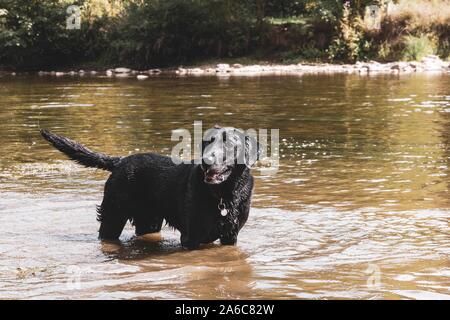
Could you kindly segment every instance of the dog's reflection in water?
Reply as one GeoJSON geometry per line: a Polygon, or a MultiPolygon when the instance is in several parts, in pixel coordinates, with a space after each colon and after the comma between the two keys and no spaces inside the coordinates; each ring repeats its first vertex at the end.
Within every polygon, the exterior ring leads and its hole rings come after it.
{"type": "MultiPolygon", "coordinates": [[[[121,263],[139,267],[139,274],[144,274],[146,280],[145,284],[146,292],[150,291],[158,297],[156,291],[163,288],[165,292],[170,291],[174,298],[204,299],[252,297],[256,294],[252,266],[247,262],[248,255],[240,250],[238,246],[221,246],[217,243],[210,244],[201,246],[199,250],[192,251],[184,249],[176,238],[165,238],[158,233],[132,238],[122,242],[102,242],[101,250],[108,259],[117,260],[121,263]],[[153,287],[155,291],[149,289],[153,287]]],[[[109,290],[122,290],[130,291],[142,288],[139,281],[131,286],[110,287],[109,290]]],[[[148,294],[141,298],[148,298],[148,294]]]]}
{"type": "Polygon", "coordinates": [[[220,245],[216,243],[205,244],[201,246],[198,253],[187,250],[180,245],[179,241],[175,238],[165,237],[160,233],[153,233],[138,237],[134,236],[124,241],[101,241],[101,250],[109,259],[128,260],[134,260],[145,259],[155,257],[159,259],[167,255],[178,253],[179,257],[210,256],[216,255],[211,250],[217,253],[217,249],[223,253],[226,252],[225,258],[230,255],[235,258],[242,257],[246,256],[236,247],[232,246],[219,249],[220,245]]]}
{"type": "Polygon", "coordinates": [[[178,239],[165,238],[159,233],[151,233],[139,237],[135,236],[123,241],[101,241],[101,249],[105,256],[111,259],[126,260],[136,260],[150,258],[153,256],[159,256],[172,253],[184,251],[185,250],[179,243],[178,239]]]}

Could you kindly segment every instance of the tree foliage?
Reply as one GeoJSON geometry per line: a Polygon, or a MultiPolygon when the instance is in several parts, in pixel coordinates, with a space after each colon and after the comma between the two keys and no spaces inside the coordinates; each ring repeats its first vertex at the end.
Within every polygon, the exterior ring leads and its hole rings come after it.
{"type": "MultiPolygon", "coordinates": [[[[359,23],[367,5],[386,3],[385,0],[181,0],[0,0],[0,68],[28,69],[70,67],[86,62],[99,62],[113,66],[118,64],[141,68],[179,64],[207,58],[234,57],[257,52],[270,52],[274,50],[287,50],[284,55],[290,57],[310,57],[326,50],[330,59],[352,61],[366,57],[372,40],[359,23]],[[78,4],[82,10],[81,30],[66,30],[67,9],[68,4],[78,4]]],[[[447,43],[441,51],[448,52],[448,23],[440,23],[438,37],[439,43],[447,43]]]]}
{"type": "MultiPolygon", "coordinates": [[[[101,19],[96,20],[91,24],[83,23],[81,30],[66,30],[67,4],[57,0],[0,0],[0,65],[11,66],[18,68],[30,69],[48,66],[59,66],[68,65],[94,57],[105,44],[105,36],[101,32],[101,19]]],[[[82,6],[83,1],[70,2],[82,6]]]]}
{"type": "Polygon", "coordinates": [[[127,4],[123,18],[115,25],[111,40],[111,55],[114,60],[140,66],[158,65],[176,62],[181,62],[208,57],[236,56],[247,52],[252,44],[254,33],[254,22],[246,4],[238,0],[214,0],[210,1],[198,0],[157,0],[155,1],[135,1],[127,4]]]}

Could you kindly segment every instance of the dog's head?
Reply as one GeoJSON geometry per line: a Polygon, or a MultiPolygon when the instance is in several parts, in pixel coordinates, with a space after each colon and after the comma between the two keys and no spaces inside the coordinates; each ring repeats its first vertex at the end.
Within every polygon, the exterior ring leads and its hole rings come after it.
{"type": "Polygon", "coordinates": [[[204,175],[204,181],[209,184],[219,184],[225,181],[235,172],[242,171],[246,167],[250,168],[259,158],[259,146],[255,135],[249,135],[240,130],[230,127],[223,127],[216,126],[205,133],[202,144],[202,168],[204,175]]]}

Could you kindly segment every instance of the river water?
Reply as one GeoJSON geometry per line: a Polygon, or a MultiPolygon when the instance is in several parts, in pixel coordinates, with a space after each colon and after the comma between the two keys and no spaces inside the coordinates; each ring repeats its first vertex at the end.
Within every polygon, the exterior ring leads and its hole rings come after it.
{"type": "Polygon", "coordinates": [[[0,298],[123,299],[307,298],[398,299],[450,298],[450,193],[450,75],[430,74],[397,76],[322,75],[243,77],[155,77],[143,81],[94,77],[70,77],[52,78],[21,76],[0,78],[0,298]],[[108,173],[81,167],[69,161],[39,137],[39,126],[80,141],[93,149],[113,155],[124,155],[148,151],[169,154],[175,143],[170,140],[172,130],[180,128],[192,130],[194,121],[203,121],[204,129],[217,123],[242,128],[280,129],[280,166],[276,175],[266,176],[255,170],[256,187],[249,221],[241,232],[236,247],[206,246],[195,252],[180,248],[179,233],[165,227],[161,235],[135,239],[132,227],[127,227],[119,243],[102,243],[97,238],[96,205],[101,202],[103,185],[108,173]]]}

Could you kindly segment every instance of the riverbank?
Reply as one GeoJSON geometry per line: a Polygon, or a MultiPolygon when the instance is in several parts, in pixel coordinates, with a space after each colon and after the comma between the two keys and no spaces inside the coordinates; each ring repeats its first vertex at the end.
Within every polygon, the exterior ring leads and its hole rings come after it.
{"type": "MultiPolygon", "coordinates": [[[[73,25],[67,21],[67,0],[48,0],[38,1],[29,6],[25,0],[18,0],[0,4],[0,70],[20,71],[57,70],[72,68],[90,70],[120,66],[125,66],[137,70],[193,64],[211,59],[232,60],[247,66],[247,59],[267,60],[281,64],[307,62],[353,63],[357,61],[419,61],[428,54],[434,54],[446,61],[450,56],[450,0],[397,0],[394,5],[387,5],[393,1],[382,1],[370,15],[366,1],[344,1],[341,6],[335,1],[283,1],[279,3],[268,1],[256,1],[262,5],[256,8],[255,2],[229,1],[214,2],[202,0],[197,1],[173,0],[162,1],[86,0],[80,8],[80,21],[73,25]]],[[[264,70],[255,66],[249,70],[239,70],[239,73],[284,73],[286,68],[267,69],[265,64],[259,64],[264,70]]],[[[193,67],[188,73],[203,73],[193,67]]],[[[373,70],[381,68],[374,65],[373,70]]]]}
{"type": "MultiPolygon", "coordinates": [[[[49,71],[41,71],[34,73],[28,72],[24,74],[36,74],[40,76],[52,76],[56,77],[69,76],[102,76],[120,78],[124,78],[135,77],[139,80],[144,80],[151,76],[165,75],[192,76],[248,76],[271,75],[284,75],[316,73],[346,73],[369,74],[402,74],[432,72],[433,73],[450,73],[450,62],[441,60],[438,56],[432,55],[428,55],[419,61],[403,61],[384,63],[380,63],[375,61],[363,62],[358,62],[354,64],[307,63],[287,64],[265,63],[249,63],[251,64],[231,63],[203,64],[189,67],[167,68],[157,68],[146,70],[134,70],[130,68],[122,67],[106,69],[91,70],[49,71]]],[[[20,72],[10,72],[2,71],[0,75],[8,75],[13,76],[20,75],[20,72]]]]}
{"type": "Polygon", "coordinates": [[[291,74],[314,73],[392,73],[436,72],[450,73],[450,62],[441,60],[440,58],[434,55],[429,55],[418,61],[412,61],[408,62],[404,61],[385,63],[380,63],[375,61],[365,62],[358,62],[354,64],[305,63],[301,63],[285,65],[281,64],[259,64],[245,65],[237,63],[233,64],[218,64],[214,66],[209,65],[190,68],[185,68],[181,67],[175,70],[175,73],[179,75],[211,75],[215,74],[219,76],[233,75],[234,76],[247,76],[267,74],[291,74]]]}

